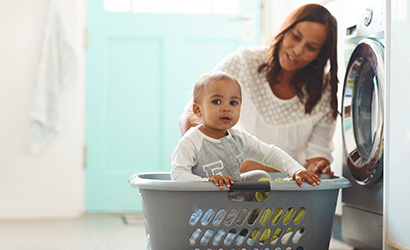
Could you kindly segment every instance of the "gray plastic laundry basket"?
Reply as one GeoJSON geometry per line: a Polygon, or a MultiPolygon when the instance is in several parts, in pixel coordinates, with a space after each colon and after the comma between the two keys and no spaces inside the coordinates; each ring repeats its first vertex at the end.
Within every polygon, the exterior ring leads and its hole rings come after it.
{"type": "MultiPolygon", "coordinates": [[[[211,182],[192,182],[170,181],[170,173],[143,173],[134,175],[129,178],[129,185],[140,189],[143,201],[143,208],[146,221],[146,228],[152,250],[200,250],[211,249],[286,250],[323,250],[328,249],[331,236],[333,221],[339,188],[350,187],[350,182],[342,177],[335,177],[331,179],[323,179],[320,185],[312,186],[307,183],[301,188],[293,181],[236,182],[231,188],[220,189],[211,182]],[[267,200],[262,201],[234,201],[227,196],[234,191],[255,191],[268,192],[267,200]]],[[[284,175],[279,173],[270,174],[273,180],[284,175]]]]}

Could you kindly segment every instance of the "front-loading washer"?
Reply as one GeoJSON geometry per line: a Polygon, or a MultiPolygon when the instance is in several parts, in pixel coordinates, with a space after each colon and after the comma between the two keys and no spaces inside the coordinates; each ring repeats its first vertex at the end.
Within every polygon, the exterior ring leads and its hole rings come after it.
{"type": "Polygon", "coordinates": [[[343,174],[352,184],[352,188],[342,190],[343,209],[342,214],[342,236],[344,241],[358,249],[382,249],[383,219],[383,167],[383,140],[384,118],[384,88],[385,84],[384,45],[384,1],[373,1],[363,8],[361,21],[346,28],[346,44],[354,47],[347,64],[343,89],[341,114],[342,118],[343,158],[343,174]]]}

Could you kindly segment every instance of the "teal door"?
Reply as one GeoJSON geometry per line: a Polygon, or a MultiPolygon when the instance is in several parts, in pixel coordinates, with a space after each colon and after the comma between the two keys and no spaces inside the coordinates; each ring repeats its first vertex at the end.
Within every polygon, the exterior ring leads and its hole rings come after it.
{"type": "Polygon", "coordinates": [[[103,0],[87,0],[88,48],[87,52],[86,123],[87,158],[86,179],[86,212],[133,212],[142,210],[138,189],[128,187],[127,183],[128,177],[135,173],[162,171],[170,171],[170,156],[180,137],[178,119],[188,99],[189,93],[200,74],[212,69],[216,63],[239,46],[259,44],[260,30],[260,1],[238,0],[240,7],[238,13],[225,14],[205,13],[198,14],[154,13],[138,13],[137,0],[116,0],[123,3],[129,2],[130,9],[120,12],[106,11],[107,5],[103,0]]]}

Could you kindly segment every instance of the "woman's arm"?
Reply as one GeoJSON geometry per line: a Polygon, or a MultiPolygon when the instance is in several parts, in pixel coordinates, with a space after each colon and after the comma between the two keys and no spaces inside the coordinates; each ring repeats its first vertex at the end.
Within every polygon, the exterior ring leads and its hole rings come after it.
{"type": "MultiPolygon", "coordinates": [[[[330,165],[328,161],[326,159],[322,158],[315,158],[313,159],[307,160],[306,169],[314,173],[319,176],[321,174],[328,174],[333,177],[334,172],[330,169],[330,165]]],[[[254,170],[263,170],[267,172],[281,172],[273,168],[269,167],[268,167],[257,162],[248,160],[243,162],[242,162],[240,170],[241,173],[243,173],[254,170]]]]}
{"type": "Polygon", "coordinates": [[[187,108],[185,108],[179,119],[179,124],[181,135],[183,135],[190,129],[188,128],[194,127],[200,124],[201,122],[199,118],[193,113],[191,109],[187,108]]]}
{"type": "Polygon", "coordinates": [[[254,170],[263,170],[267,172],[281,172],[275,169],[264,165],[254,161],[248,160],[242,162],[241,167],[239,171],[241,173],[243,173],[254,170]]]}

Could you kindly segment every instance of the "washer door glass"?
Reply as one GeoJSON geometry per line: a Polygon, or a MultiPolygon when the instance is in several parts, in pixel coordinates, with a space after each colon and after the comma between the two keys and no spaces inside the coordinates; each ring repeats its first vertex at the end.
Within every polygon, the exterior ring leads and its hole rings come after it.
{"type": "Polygon", "coordinates": [[[383,103],[382,88],[384,84],[384,71],[383,46],[377,41],[370,39],[366,39],[361,41],[354,51],[349,61],[345,78],[342,103],[342,130],[346,161],[351,173],[358,183],[364,185],[371,184],[377,181],[382,174],[383,164],[383,103]]]}

